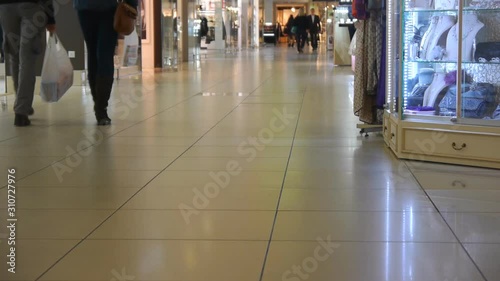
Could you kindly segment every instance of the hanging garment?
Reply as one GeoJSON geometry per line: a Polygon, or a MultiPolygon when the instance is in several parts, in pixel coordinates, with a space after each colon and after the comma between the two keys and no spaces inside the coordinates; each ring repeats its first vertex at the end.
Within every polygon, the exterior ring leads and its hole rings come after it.
{"type": "Polygon", "coordinates": [[[384,109],[384,106],[386,102],[386,26],[385,24],[381,26],[382,41],[381,44],[381,55],[379,73],[379,77],[377,90],[376,97],[376,105],[378,109],[384,109]]]}
{"type": "Polygon", "coordinates": [[[355,62],[354,93],[354,100],[353,104],[354,114],[359,117],[360,121],[370,124],[373,124],[376,119],[375,116],[375,95],[366,95],[367,83],[367,77],[368,73],[367,68],[367,38],[370,34],[367,34],[367,21],[359,21],[355,24],[357,29],[356,35],[355,62]]]}
{"type": "Polygon", "coordinates": [[[373,11],[371,15],[370,19],[367,20],[368,24],[368,32],[365,31],[367,39],[366,43],[367,53],[367,65],[368,69],[367,76],[367,95],[376,95],[381,71],[382,41],[384,36],[382,32],[382,13],[373,11]]]}

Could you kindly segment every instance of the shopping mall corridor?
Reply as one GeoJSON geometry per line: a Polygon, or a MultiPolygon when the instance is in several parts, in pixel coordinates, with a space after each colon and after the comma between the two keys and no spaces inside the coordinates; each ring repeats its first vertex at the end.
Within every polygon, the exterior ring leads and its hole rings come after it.
{"type": "Polygon", "coordinates": [[[235,54],[209,56],[196,63],[185,64],[176,72],[146,72],[141,76],[118,80],[115,85],[110,115],[114,124],[109,127],[96,127],[92,109],[92,100],[89,91],[76,86],[57,104],[44,104],[37,96],[32,127],[20,128],[13,127],[12,96],[0,116],[0,157],[1,239],[0,280],[191,281],[488,281],[500,280],[500,171],[397,160],[385,146],[381,135],[360,136],[352,110],[352,72],[350,67],[335,67],[325,54],[298,54],[293,49],[264,47],[235,54]],[[8,240],[7,217],[7,172],[16,167],[16,275],[7,271],[8,240]]]}

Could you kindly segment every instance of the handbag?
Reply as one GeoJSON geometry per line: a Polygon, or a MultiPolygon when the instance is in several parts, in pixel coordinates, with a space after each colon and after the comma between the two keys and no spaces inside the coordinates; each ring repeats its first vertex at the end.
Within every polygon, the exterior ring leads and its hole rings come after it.
{"type": "MultiPolygon", "coordinates": [[[[479,83],[475,84],[466,84],[462,85],[462,117],[467,118],[482,118],[490,111],[492,106],[494,103],[496,93],[493,85],[486,83],[479,83]]],[[[449,90],[441,101],[439,105],[441,112],[456,112],[456,86],[451,86],[449,90]]]]}
{"type": "Polygon", "coordinates": [[[124,35],[130,35],[134,30],[135,26],[135,22],[137,18],[137,11],[135,8],[121,0],[118,5],[115,13],[114,20],[114,28],[117,33],[124,35]]]}
{"type": "Polygon", "coordinates": [[[483,42],[481,43],[477,43],[474,55],[475,61],[484,62],[500,62],[500,42],[483,42]]]}
{"type": "Polygon", "coordinates": [[[297,32],[297,26],[293,26],[291,29],[291,33],[294,34],[297,32]]]}

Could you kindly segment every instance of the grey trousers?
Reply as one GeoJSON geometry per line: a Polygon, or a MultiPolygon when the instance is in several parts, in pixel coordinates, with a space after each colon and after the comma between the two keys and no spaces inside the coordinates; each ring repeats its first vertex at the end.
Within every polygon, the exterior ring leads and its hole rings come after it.
{"type": "Polygon", "coordinates": [[[17,114],[27,115],[32,107],[36,77],[35,63],[37,58],[41,53],[43,49],[42,35],[47,23],[47,17],[41,5],[34,3],[16,3],[12,4],[0,4],[0,19],[4,34],[4,51],[10,67],[10,71],[14,81],[14,86],[16,93],[16,99],[14,105],[14,112],[17,114]]]}

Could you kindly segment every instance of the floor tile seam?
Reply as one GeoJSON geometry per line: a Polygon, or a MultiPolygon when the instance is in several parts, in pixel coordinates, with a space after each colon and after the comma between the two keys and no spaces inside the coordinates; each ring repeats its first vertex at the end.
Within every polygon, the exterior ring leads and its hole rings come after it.
{"type": "MultiPolygon", "coordinates": [[[[215,238],[150,238],[146,237],[128,238],[113,238],[115,237],[107,238],[100,237],[98,238],[87,238],[86,241],[160,241],[178,241],[201,242],[259,242],[268,243],[268,237],[260,239],[258,238],[253,239],[215,238]]],[[[423,241],[419,240],[413,241],[387,240],[356,240],[334,239],[329,239],[327,240],[335,243],[352,243],[375,244],[385,244],[387,243],[396,244],[454,244],[459,245],[460,243],[452,241],[423,241]]],[[[32,238],[17,238],[18,241],[76,241],[82,238],[61,237],[63,238],[43,237],[34,237],[32,238]]],[[[308,243],[317,243],[317,238],[313,239],[275,239],[271,242],[291,243],[289,242],[308,243]]],[[[500,245],[500,243],[465,243],[471,245],[500,245]]]]}
{"type": "Polygon", "coordinates": [[[437,212],[445,224],[451,232],[452,234],[458,242],[460,246],[481,276],[482,277],[484,281],[488,281],[488,280],[476,261],[474,260],[472,256],[467,249],[464,244],[461,240],[458,235],[454,230],[438,207],[437,205],[424,187],[419,179],[418,179],[409,165],[408,161],[402,161],[410,173],[420,186],[425,195],[434,207],[437,212]]]}
{"type": "MultiPolygon", "coordinates": [[[[247,241],[252,242],[268,242],[268,238],[262,239],[242,239],[202,238],[161,238],[90,238],[86,241],[199,241],[208,242],[215,241],[238,242],[243,242],[247,241]]],[[[328,241],[339,243],[354,243],[377,244],[384,244],[388,243],[399,244],[454,244],[459,245],[459,242],[445,241],[410,241],[388,240],[355,240],[333,239],[328,241]]],[[[81,239],[77,238],[45,238],[17,238],[18,241],[77,241],[81,239]]],[[[294,242],[313,243],[317,243],[317,239],[275,239],[271,242],[288,243],[294,242]]],[[[463,244],[470,245],[500,245],[500,242],[497,243],[493,242],[467,242],[463,244]]]]}
{"type": "MultiPolygon", "coordinates": [[[[271,244],[273,240],[274,231],[276,226],[277,221],[280,208],[281,199],[284,191],[284,187],[286,182],[286,178],[288,170],[292,157],[295,140],[297,133],[299,125],[300,119],[301,114],[304,107],[304,102],[306,95],[308,86],[306,86],[302,94],[302,99],[300,104],[300,108],[296,119],[295,128],[292,140],[288,158],[285,169],[277,202],[276,204],[275,213],[270,233],[263,260],[260,274],[259,281],[263,281],[265,273],[267,262],[268,257],[270,252],[271,244]]],[[[308,75],[309,77],[311,72],[312,66],[310,66],[308,75]]]]}
{"type": "Polygon", "coordinates": [[[11,137],[0,141],[0,145],[2,145],[3,142],[5,142],[13,140],[19,137],[18,136],[18,135],[11,137]]]}
{"type": "MultiPolygon", "coordinates": [[[[185,171],[202,172],[210,172],[214,170],[223,170],[226,168],[224,167],[215,167],[213,168],[196,169],[196,168],[189,170],[172,168],[171,170],[170,168],[165,170],[166,171],[171,172],[180,171],[187,172],[185,171]]],[[[284,172],[284,168],[279,170],[277,169],[264,169],[250,168],[252,169],[245,168],[240,166],[242,172],[267,172],[265,171],[272,172],[284,172]]]]}
{"type": "Polygon", "coordinates": [[[441,213],[446,214],[496,214],[500,215],[500,211],[493,212],[475,211],[470,212],[458,211],[441,211],[441,213]]]}
{"type": "MultiPolygon", "coordinates": [[[[71,188],[84,189],[107,188],[109,188],[110,187],[106,185],[91,185],[93,186],[87,185],[62,185],[58,186],[50,185],[19,185],[15,187],[17,188],[16,189],[26,188],[35,189],[33,188],[42,189],[46,189],[50,188],[59,189],[67,189],[71,188]]],[[[113,187],[109,189],[137,189],[141,188],[139,187],[130,187],[124,186],[126,187],[113,187]]]]}
{"type": "MultiPolygon", "coordinates": [[[[267,237],[260,239],[241,239],[219,238],[87,238],[84,242],[93,241],[152,241],[187,241],[194,242],[198,241],[203,242],[266,242],[268,241],[267,237]]],[[[76,241],[82,238],[51,238],[41,237],[39,238],[16,238],[17,241],[76,241]]]]}
{"type": "MultiPolygon", "coordinates": [[[[246,159],[249,157],[238,156],[240,155],[235,155],[234,157],[228,156],[189,156],[181,158],[183,159],[198,159],[202,158],[209,159],[225,159],[223,160],[232,159],[246,159]]],[[[256,159],[260,158],[273,159],[288,159],[288,156],[279,157],[271,156],[257,156],[253,157],[256,159]]]]}
{"type": "MultiPolygon", "coordinates": [[[[52,163],[42,167],[34,171],[16,179],[16,188],[20,187],[18,184],[18,182],[22,181],[22,180],[27,178],[46,169],[56,163],[58,163],[66,159],[79,152],[75,152],[74,154],[71,154],[71,156],[60,156],[61,158],[57,160],[52,162],[52,163]]],[[[8,184],[6,184],[2,186],[1,185],[0,190],[4,189],[8,187],[8,184]]]]}
{"type": "MultiPolygon", "coordinates": [[[[117,212],[121,209],[136,196],[163,172],[167,170],[176,160],[180,158],[191,148],[198,142],[207,134],[228,116],[237,109],[239,105],[244,102],[247,98],[251,96],[251,92],[248,96],[243,99],[230,111],[224,116],[213,126],[209,129],[192,144],[173,161],[169,164],[166,168],[156,175],[151,178],[145,185],[141,187],[127,200],[89,233],[78,243],[68,251],[60,258],[47,269],[37,278],[34,280],[36,281],[40,280],[46,274],[68,255],[72,252],[98,229],[105,223],[117,212]]],[[[198,95],[196,94],[186,99],[188,100],[198,95]]],[[[264,82],[271,78],[269,77],[262,82],[262,83],[266,83],[264,82]]],[[[262,85],[260,84],[256,89],[262,85]]]]}
{"type": "MultiPolygon", "coordinates": [[[[279,213],[319,213],[323,214],[340,213],[359,214],[365,213],[374,214],[378,213],[383,214],[407,214],[409,211],[397,211],[393,210],[389,211],[377,210],[372,211],[362,210],[361,211],[355,210],[299,210],[281,209],[279,213]]],[[[25,211],[105,211],[116,210],[116,208],[18,208],[18,210],[25,211]]],[[[199,211],[200,213],[221,212],[242,212],[240,213],[249,212],[276,212],[276,209],[269,208],[249,209],[242,209],[220,208],[216,208],[212,209],[206,209],[199,211]]],[[[131,212],[136,211],[141,212],[153,212],[151,211],[160,212],[167,212],[179,211],[179,208],[125,208],[118,211],[124,211],[131,212]]],[[[437,212],[432,211],[412,211],[412,213],[423,214],[437,214],[437,212]]],[[[0,209],[1,210],[7,210],[6,209],[0,209]]]]}
{"type": "Polygon", "coordinates": [[[416,191],[420,191],[420,187],[394,187],[390,188],[366,187],[307,187],[295,186],[291,186],[288,184],[283,188],[290,190],[303,190],[324,191],[328,190],[335,191],[343,191],[347,190],[360,191],[408,191],[412,190],[416,191]]]}
{"type": "MultiPolygon", "coordinates": [[[[280,209],[279,212],[323,212],[327,212],[332,213],[336,212],[343,213],[405,213],[405,211],[397,210],[383,211],[385,210],[323,210],[315,210],[307,209],[309,210],[291,209],[280,209]]],[[[215,208],[213,209],[205,209],[205,211],[216,211],[220,212],[225,211],[229,211],[234,212],[238,211],[243,212],[266,211],[276,211],[276,209],[270,208],[262,208],[254,209],[250,208],[246,209],[220,208],[215,208]]],[[[177,211],[180,209],[174,208],[136,208],[132,207],[130,208],[125,208],[120,210],[127,210],[148,211],[177,211]]],[[[435,214],[438,212],[432,211],[425,211],[422,210],[418,211],[411,211],[414,213],[425,214],[423,213],[431,214],[435,214]]]]}
{"type": "MultiPolygon", "coordinates": [[[[197,95],[199,93],[194,93],[196,94],[189,95],[185,98],[182,100],[171,105],[164,109],[159,111],[155,114],[140,121],[138,121],[132,125],[124,129],[125,130],[134,126],[138,124],[154,117],[171,109],[172,108],[177,106],[189,100],[197,95]]],[[[84,117],[90,114],[94,111],[89,111],[85,113],[77,117],[84,117]]],[[[216,84],[214,85],[221,84],[226,80],[220,80],[219,82],[213,82],[216,84]]],[[[57,125],[57,123],[49,123],[48,127],[49,126],[57,125]]],[[[78,87],[85,87],[86,89],[86,85],[82,85],[78,87]]],[[[141,93],[143,93],[142,89],[141,88],[141,93]]],[[[142,73],[138,75],[142,76],[142,73]]],[[[114,82],[117,83],[117,80],[114,82]]],[[[131,77],[126,77],[129,78],[131,77]]],[[[112,105],[114,104],[109,104],[112,105]]]]}
{"type": "MultiPolygon", "coordinates": [[[[173,108],[177,106],[190,100],[198,95],[198,93],[195,93],[170,106],[165,109],[158,112],[154,115],[147,118],[143,120],[136,122],[129,126],[118,131],[113,134],[105,136],[103,142],[107,140],[115,135],[120,133],[152,118],[173,108]]],[[[70,155],[58,156],[54,157],[63,157],[55,162],[29,174],[20,178],[19,180],[23,180],[23,179],[33,175],[47,168],[55,163],[59,163],[64,160],[72,157],[72,156],[92,147],[99,147],[93,143],[89,146],[81,149],[70,155]]],[[[57,123],[50,123],[45,126],[41,126],[41,128],[48,128],[55,125],[56,127],[57,123]]],[[[226,80],[220,80],[217,84],[222,84],[226,80]]],[[[17,135],[9,139],[10,140],[20,137],[17,135]]],[[[0,186],[0,190],[5,188],[9,185],[5,185],[1,187],[0,186]]],[[[82,115],[83,116],[88,115],[89,113],[82,115]]]]}
{"type": "MultiPolygon", "coordinates": [[[[99,147],[100,144],[97,144],[93,143],[87,147],[76,150],[73,154],[61,156],[54,156],[56,157],[60,157],[62,158],[56,161],[55,161],[51,164],[45,166],[27,175],[20,178],[19,181],[21,181],[24,179],[44,170],[53,165],[56,163],[59,163],[81,152],[91,148],[99,147]]],[[[138,124],[143,121],[140,121],[135,123],[128,127],[118,131],[115,133],[110,135],[106,135],[103,140],[103,142],[104,142],[111,137],[128,129],[138,124]]],[[[195,95],[189,97],[175,105],[171,106],[174,107],[194,97],[195,95]]],[[[0,188],[0,189],[4,189],[9,185],[5,185],[0,188]]],[[[45,127],[55,126],[57,125],[55,122],[54,124],[45,127]]],[[[165,110],[165,111],[169,110],[171,107],[165,110]]],[[[18,139],[19,136],[14,137],[18,139]]],[[[148,119],[143,120],[144,121],[148,119]]]]}

